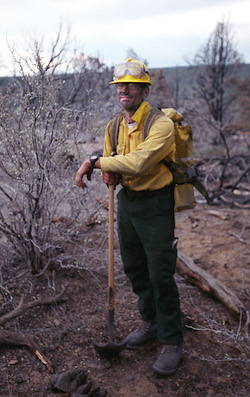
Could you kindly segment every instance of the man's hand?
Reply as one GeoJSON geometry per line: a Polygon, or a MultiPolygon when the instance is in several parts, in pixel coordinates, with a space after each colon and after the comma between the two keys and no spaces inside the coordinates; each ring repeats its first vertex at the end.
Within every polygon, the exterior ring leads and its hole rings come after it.
{"type": "MultiPolygon", "coordinates": [[[[86,183],[83,180],[84,175],[86,175],[88,180],[90,181],[93,170],[91,167],[90,159],[86,159],[82,164],[76,174],[76,184],[83,189],[87,187],[86,183]]],[[[119,178],[117,174],[112,172],[103,172],[102,175],[103,182],[108,185],[116,185],[118,182],[118,178],[119,178]]],[[[100,159],[98,159],[95,164],[95,168],[101,168],[100,161],[100,159]]]]}
{"type": "Polygon", "coordinates": [[[91,168],[91,164],[89,159],[88,159],[84,161],[79,169],[76,174],[76,184],[83,189],[87,187],[86,183],[82,179],[84,175],[87,175],[87,178],[90,182],[93,169],[91,168]]]}
{"type": "Polygon", "coordinates": [[[103,182],[108,185],[116,185],[118,181],[118,175],[116,173],[110,172],[103,172],[102,175],[103,182]]]}

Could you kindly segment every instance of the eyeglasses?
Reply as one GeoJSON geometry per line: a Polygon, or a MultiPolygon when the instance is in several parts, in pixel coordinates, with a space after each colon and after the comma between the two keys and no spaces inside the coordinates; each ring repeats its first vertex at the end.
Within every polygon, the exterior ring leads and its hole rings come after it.
{"type": "Polygon", "coordinates": [[[118,89],[121,89],[125,87],[130,90],[136,89],[142,85],[139,83],[123,82],[125,83],[117,83],[115,84],[118,89]]]}
{"type": "Polygon", "coordinates": [[[117,80],[125,76],[125,75],[129,75],[133,77],[146,77],[146,73],[149,74],[149,71],[147,67],[146,66],[142,67],[141,64],[140,64],[136,62],[126,62],[116,66],[114,70],[114,80],[117,80]]]}

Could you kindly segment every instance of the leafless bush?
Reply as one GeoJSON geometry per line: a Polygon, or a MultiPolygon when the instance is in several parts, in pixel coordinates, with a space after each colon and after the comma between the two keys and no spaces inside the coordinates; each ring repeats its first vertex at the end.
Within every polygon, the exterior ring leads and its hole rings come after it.
{"type": "MultiPolygon", "coordinates": [[[[233,349],[239,353],[239,358],[238,355],[230,356],[226,353],[223,357],[217,358],[209,356],[205,357],[195,356],[205,361],[219,362],[226,361],[241,361],[249,363],[249,338],[248,331],[249,321],[245,327],[242,323],[242,318],[240,318],[237,329],[228,326],[224,320],[219,322],[210,318],[206,313],[200,313],[203,318],[203,324],[198,324],[187,327],[196,331],[207,333],[213,335],[216,341],[223,349],[224,345],[230,345],[233,349]]],[[[191,352],[188,352],[189,355],[194,356],[191,352]]]]}
{"type": "MultiPolygon", "coordinates": [[[[88,80],[88,70],[87,59],[74,76],[70,90],[65,91],[65,81],[62,73],[69,43],[69,35],[63,40],[61,29],[51,48],[50,53],[45,56],[41,43],[36,40],[31,41],[30,50],[24,58],[18,57],[13,49],[12,54],[18,69],[19,73],[5,92],[0,93],[0,166],[2,182],[0,188],[0,231],[7,237],[17,260],[25,263],[33,273],[39,273],[51,263],[60,247],[63,238],[55,227],[54,219],[60,214],[73,220],[80,216],[85,209],[83,199],[79,200],[79,194],[74,185],[74,176],[79,163],[85,158],[87,148],[80,144],[92,139],[104,131],[105,115],[109,110],[107,105],[101,113],[93,100],[79,102],[75,106],[74,99],[84,86],[83,82],[88,80]]],[[[74,227],[74,222],[68,225],[66,233],[70,235],[74,227]]],[[[66,64],[64,69],[68,70],[69,64],[66,64]]]]}

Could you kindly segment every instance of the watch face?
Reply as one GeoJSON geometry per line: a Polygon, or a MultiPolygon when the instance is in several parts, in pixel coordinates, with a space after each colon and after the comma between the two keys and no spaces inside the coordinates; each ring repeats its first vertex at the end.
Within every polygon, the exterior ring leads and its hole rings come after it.
{"type": "Polygon", "coordinates": [[[95,162],[98,160],[99,156],[95,155],[94,155],[90,157],[91,167],[94,168],[95,166],[95,162]]]}

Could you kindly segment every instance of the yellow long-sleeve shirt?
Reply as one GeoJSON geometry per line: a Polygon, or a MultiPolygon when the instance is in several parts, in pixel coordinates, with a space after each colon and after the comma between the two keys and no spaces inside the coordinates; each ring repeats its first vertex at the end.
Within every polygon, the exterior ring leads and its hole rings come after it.
{"type": "Polygon", "coordinates": [[[143,141],[142,130],[143,122],[150,108],[149,104],[144,100],[133,116],[135,123],[131,128],[129,128],[124,114],[119,127],[118,145],[116,149],[117,153],[116,157],[111,157],[112,147],[110,136],[111,131],[109,122],[106,130],[104,144],[104,153],[100,160],[101,170],[105,172],[113,172],[121,174],[121,181],[122,185],[132,190],[138,191],[143,190],[155,190],[160,189],[173,182],[173,178],[171,172],[161,161],[164,157],[167,161],[174,161],[175,144],[174,135],[174,125],[171,119],[164,115],[156,119],[152,126],[146,139],[143,141]]]}

